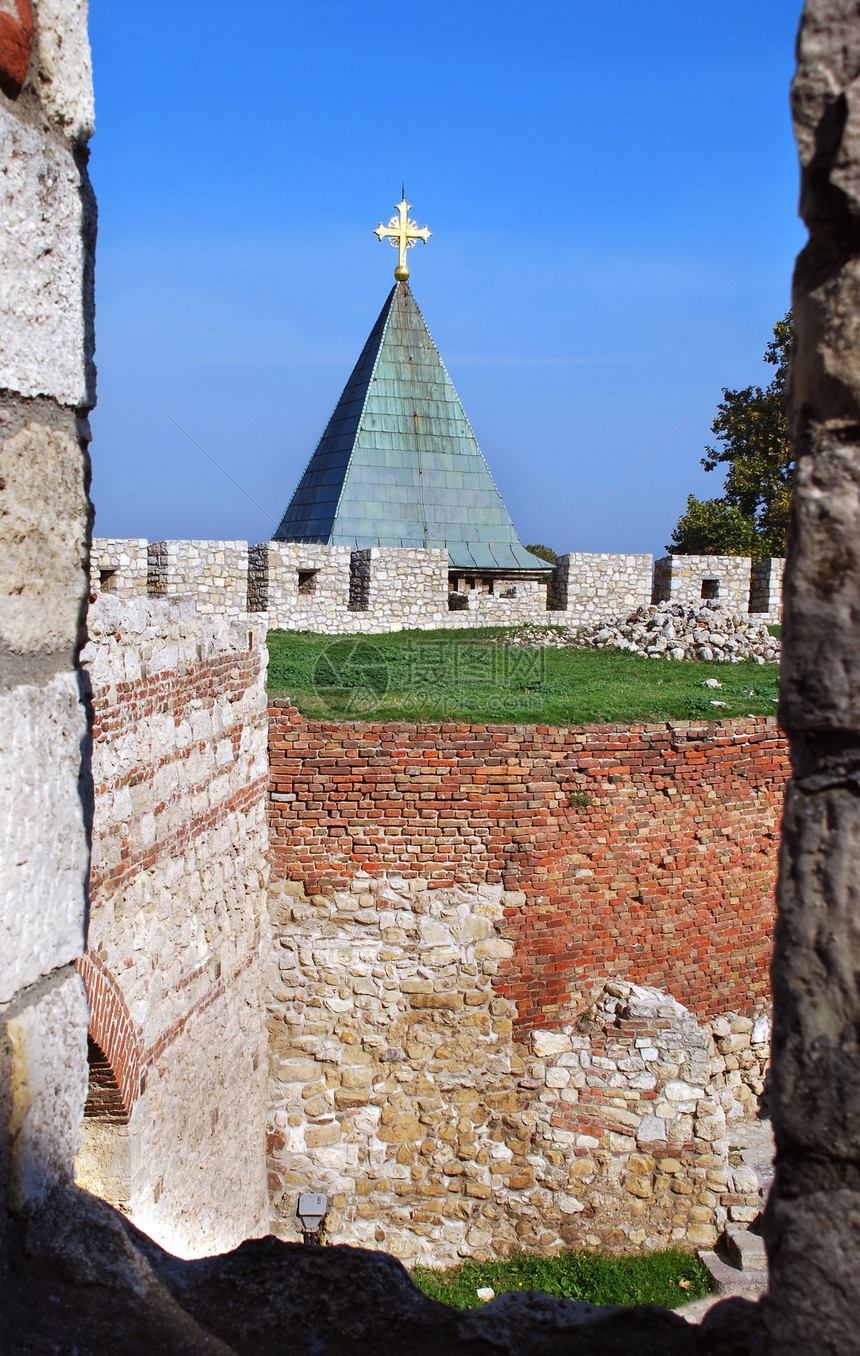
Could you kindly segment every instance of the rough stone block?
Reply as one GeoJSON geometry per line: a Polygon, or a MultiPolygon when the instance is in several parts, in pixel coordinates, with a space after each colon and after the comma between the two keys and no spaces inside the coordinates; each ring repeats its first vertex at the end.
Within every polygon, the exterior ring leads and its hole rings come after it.
{"type": "Polygon", "coordinates": [[[84,488],[85,460],[71,419],[67,428],[54,428],[32,419],[5,438],[0,423],[0,481],[3,485],[4,514],[0,518],[0,543],[4,565],[0,604],[0,640],[17,654],[63,651],[65,659],[78,644],[88,581],[85,571],[88,504],[84,488]],[[39,477],[33,477],[32,466],[39,465],[39,477]]]}
{"type": "Polygon", "coordinates": [[[86,1032],[87,1028],[87,1004],[83,981],[69,966],[28,990],[6,1006],[0,1006],[2,1092],[0,1108],[11,1133],[9,1200],[15,1210],[33,1210],[55,1187],[71,1185],[87,1088],[86,1032]]]}
{"type": "Polygon", "coordinates": [[[0,745],[4,753],[0,775],[0,794],[5,811],[0,832],[0,999],[7,1002],[16,992],[53,969],[63,966],[81,954],[84,942],[84,916],[87,852],[78,783],[81,745],[87,727],[74,673],[60,673],[42,686],[20,685],[0,695],[0,745]]]}
{"type": "Polygon", "coordinates": [[[6,108],[0,108],[0,162],[5,166],[0,195],[0,216],[7,225],[0,241],[0,272],[5,280],[0,309],[4,341],[0,353],[0,386],[27,396],[46,395],[72,407],[89,406],[94,402],[94,373],[89,355],[88,322],[81,300],[88,298],[87,274],[91,261],[88,189],[70,149],[43,138],[39,130],[18,119],[6,108]]]}
{"type": "Polygon", "coordinates": [[[87,0],[38,0],[35,10],[38,51],[36,66],[36,86],[42,107],[52,123],[63,131],[71,141],[84,142],[94,131],[94,115],[91,58],[87,27],[88,9],[87,0]]]}

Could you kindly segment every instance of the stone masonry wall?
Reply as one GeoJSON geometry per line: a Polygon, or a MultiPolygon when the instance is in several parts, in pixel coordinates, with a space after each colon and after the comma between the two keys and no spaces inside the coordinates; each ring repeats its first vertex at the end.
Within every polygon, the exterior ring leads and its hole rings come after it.
{"type": "Polygon", "coordinates": [[[90,562],[91,591],[97,595],[103,592],[116,594],[122,597],[139,597],[147,595],[149,583],[149,569],[148,544],[146,539],[116,539],[94,538],[91,545],[90,562]]]}
{"type": "Polygon", "coordinates": [[[350,585],[350,551],[348,547],[333,547],[269,542],[250,547],[252,587],[248,590],[252,610],[268,611],[270,628],[306,630],[319,630],[327,633],[336,631],[336,619],[348,609],[350,585]],[[304,591],[300,587],[300,571],[305,577],[304,591]]]}
{"type": "Polygon", "coordinates": [[[669,601],[688,605],[701,603],[702,599],[717,598],[732,612],[745,612],[749,610],[751,586],[751,559],[746,557],[726,557],[707,555],[669,555],[654,562],[654,602],[669,601]],[[717,592],[711,591],[715,583],[717,592]]]}
{"type": "Polygon", "coordinates": [[[247,543],[242,541],[163,541],[149,545],[147,592],[156,597],[193,599],[200,615],[240,616],[248,610],[249,567],[247,543]]]}
{"type": "Polygon", "coordinates": [[[271,1056],[269,1175],[275,1234],[296,1237],[296,1199],[302,1190],[323,1190],[329,1198],[328,1237],[438,1264],[508,1252],[514,1245],[545,1253],[564,1246],[712,1245],[727,1220],[750,1220],[761,1206],[758,1183],[748,1170],[730,1168],[727,1123],[743,1114],[745,1103],[711,1081],[711,1069],[725,1066],[707,1030],[665,993],[617,981],[603,985],[580,1013],[559,1014],[555,1029],[518,1030],[515,1004],[497,994],[497,975],[514,948],[503,936],[507,900],[501,886],[429,888],[425,879],[357,876],[349,889],[309,897],[297,881],[276,881],[270,898],[280,974],[270,1004],[271,1056]]]}
{"type": "Polygon", "coordinates": [[[772,624],[779,624],[782,619],[782,585],[785,560],[780,558],[769,558],[762,561],[754,562],[752,566],[749,609],[751,613],[765,614],[763,619],[772,624]]]}
{"type": "Polygon", "coordinates": [[[446,551],[376,547],[354,552],[344,546],[203,541],[160,542],[148,546],[148,578],[143,585],[140,559],[143,542],[98,538],[93,543],[92,592],[195,598],[202,614],[236,616],[247,610],[268,613],[270,628],[309,630],[324,634],[370,634],[412,629],[464,628],[531,623],[550,625],[583,625],[657,601],[699,602],[704,579],[716,582],[720,599],[733,611],[757,611],[768,621],[779,621],[782,561],[759,562],[752,570],[749,558],[668,556],[653,566],[649,555],[571,553],[560,557],[551,578],[490,577],[479,570],[450,572],[446,551]]]}
{"type": "Polygon", "coordinates": [[[335,1239],[381,1246],[411,1260],[481,1256],[516,1244],[549,1251],[564,1244],[627,1246],[680,1240],[710,1245],[726,1220],[748,1221],[760,1208],[757,1184],[745,1169],[729,1170],[727,1129],[762,1092],[767,1059],[767,976],[780,793],[788,766],[773,720],[586,730],[312,723],[281,701],[270,710],[270,901],[279,971],[269,1015],[271,1057],[269,1172],[275,1232],[295,1237],[298,1192],[323,1189],[332,1201],[329,1230],[335,1239]]]}
{"type": "Polygon", "coordinates": [[[554,572],[550,605],[553,610],[564,615],[547,619],[553,623],[584,624],[609,616],[624,614],[641,605],[650,605],[652,598],[653,561],[650,555],[570,553],[559,557],[554,572]]]}
{"type": "Polygon", "coordinates": [[[2,5],[0,43],[0,424],[0,674],[0,1103],[0,1264],[13,1217],[26,1217],[70,1181],[86,1087],[86,999],[73,963],[83,950],[86,908],[88,783],[81,767],[87,732],[78,661],[87,591],[87,553],[91,518],[87,415],[95,400],[92,333],[95,206],[86,170],[87,144],[94,123],[85,4],[2,5]]]}
{"type": "Polygon", "coordinates": [[[81,966],[91,997],[91,1033],[117,1076],[129,1122],[109,1142],[114,1126],[90,1126],[78,1164],[79,1181],[97,1190],[114,1166],[109,1160],[119,1137],[128,1185],[124,1208],[136,1224],[173,1251],[187,1256],[220,1252],[265,1229],[265,997],[270,948],[266,910],[266,827],[265,630],[260,619],[200,618],[193,604],[103,596],[89,610],[90,637],[83,657],[92,683],[95,803],[88,954],[81,966]]]}
{"type": "Polygon", "coordinates": [[[553,624],[554,618],[547,616],[549,582],[538,579],[486,579],[477,574],[458,577],[459,591],[450,597],[450,607],[457,607],[454,611],[449,610],[448,617],[443,624],[450,627],[459,624],[467,626],[514,625],[536,621],[543,624],[553,624]]]}
{"type": "Polygon", "coordinates": [[[505,885],[505,936],[514,950],[501,966],[496,991],[516,1003],[521,1026],[552,1024],[565,1005],[585,1002],[593,981],[618,976],[666,990],[703,1017],[747,1009],[766,995],[776,842],[788,758],[773,718],[648,726],[561,728],[307,721],[284,699],[270,708],[270,860],[274,877],[302,882],[310,896],[347,888],[357,872],[424,880],[431,887],[505,885]]]}

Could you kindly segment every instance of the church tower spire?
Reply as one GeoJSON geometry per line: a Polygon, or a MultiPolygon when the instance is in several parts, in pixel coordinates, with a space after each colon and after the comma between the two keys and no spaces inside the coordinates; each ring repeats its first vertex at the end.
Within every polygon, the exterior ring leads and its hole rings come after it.
{"type": "Polygon", "coordinates": [[[497,572],[545,569],[522,545],[449,376],[407,282],[406,250],[432,234],[409,219],[405,194],[387,228],[380,223],[375,234],[398,249],[396,280],[325,430],[274,535],[273,540],[348,546],[357,550],[375,546],[448,549],[451,568],[497,572]]]}

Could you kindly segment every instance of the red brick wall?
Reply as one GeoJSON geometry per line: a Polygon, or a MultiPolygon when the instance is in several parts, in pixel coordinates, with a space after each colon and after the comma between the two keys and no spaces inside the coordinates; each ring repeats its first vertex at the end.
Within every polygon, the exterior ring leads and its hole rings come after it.
{"type": "Polygon", "coordinates": [[[85,983],[89,1004],[89,1033],[99,1046],[112,1069],[122,1100],[123,1109],[128,1117],[141,1092],[142,1052],[125,1000],[113,976],[106,970],[97,957],[87,954],[77,960],[76,966],[85,983]]]}
{"type": "Polygon", "coordinates": [[[502,882],[509,892],[504,933],[515,945],[515,955],[499,967],[498,992],[516,1001],[521,1026],[556,1023],[565,1009],[583,1004],[594,982],[613,975],[662,988],[701,1015],[749,1009],[766,995],[779,817],[788,765],[786,746],[772,719],[756,718],[707,724],[681,723],[642,727],[598,726],[564,730],[538,727],[337,723],[305,720],[284,700],[270,707],[270,858],[273,876],[304,880],[308,893],[324,893],[350,881],[357,872],[426,877],[431,884],[502,882]]]}
{"type": "MultiPolygon", "coordinates": [[[[171,985],[169,1019],[149,974],[155,958],[134,939],[128,919],[119,924],[126,892],[147,872],[153,879],[183,861],[187,869],[205,866],[211,849],[205,837],[225,828],[235,815],[251,816],[265,794],[265,776],[237,778],[234,786],[225,785],[226,752],[216,761],[215,748],[228,743],[233,763],[242,759],[246,732],[242,700],[261,680],[264,650],[259,643],[246,650],[225,647],[207,655],[199,652],[211,639],[201,633],[201,647],[187,645],[183,652],[163,646],[159,631],[148,634],[113,635],[112,668],[95,671],[92,691],[95,806],[90,881],[89,953],[78,963],[90,999],[90,1033],[106,1055],[119,1084],[127,1111],[134,1107],[149,1070],[193,1018],[205,1011],[256,958],[256,951],[228,956],[229,970],[218,953],[218,929],[212,930],[212,954],[201,964],[192,946],[171,985]],[[133,1022],[124,995],[125,990],[148,994],[146,1031],[133,1022]],[[132,660],[127,677],[122,639],[132,660]]],[[[181,950],[183,884],[172,878],[164,893],[177,894],[178,916],[163,920],[173,967],[181,950]]],[[[200,913],[200,901],[195,897],[187,910],[200,913]]]]}

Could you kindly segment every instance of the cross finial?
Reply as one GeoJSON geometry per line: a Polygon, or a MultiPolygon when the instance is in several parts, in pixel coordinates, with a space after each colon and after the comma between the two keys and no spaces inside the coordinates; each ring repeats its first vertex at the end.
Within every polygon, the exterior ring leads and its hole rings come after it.
{"type": "Polygon", "coordinates": [[[397,281],[404,282],[408,279],[410,270],[406,264],[406,250],[414,246],[419,239],[425,244],[432,234],[427,227],[418,228],[417,223],[409,219],[408,214],[411,205],[406,201],[404,189],[401,202],[397,205],[398,215],[392,217],[387,227],[380,222],[374,232],[381,242],[387,238],[392,246],[398,248],[399,254],[398,266],[394,269],[394,275],[397,281]]]}

